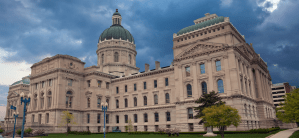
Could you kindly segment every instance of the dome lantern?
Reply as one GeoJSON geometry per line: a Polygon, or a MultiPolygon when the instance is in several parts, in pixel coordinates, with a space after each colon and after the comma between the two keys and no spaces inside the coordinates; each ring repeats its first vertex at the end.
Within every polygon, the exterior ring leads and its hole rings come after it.
{"type": "Polygon", "coordinates": [[[112,19],[112,25],[121,25],[121,19],[122,19],[121,15],[118,11],[118,9],[115,10],[117,11],[113,14],[112,19]]]}

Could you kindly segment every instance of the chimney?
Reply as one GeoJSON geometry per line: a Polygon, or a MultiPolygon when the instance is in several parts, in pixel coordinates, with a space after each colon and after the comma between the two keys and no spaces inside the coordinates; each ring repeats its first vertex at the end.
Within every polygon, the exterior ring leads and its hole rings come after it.
{"type": "Polygon", "coordinates": [[[159,61],[155,61],[155,68],[157,71],[160,67],[160,62],[159,61]]]}
{"type": "Polygon", "coordinates": [[[205,16],[209,16],[210,14],[211,13],[206,13],[205,16]]]}
{"type": "Polygon", "coordinates": [[[145,72],[148,72],[149,70],[149,64],[146,63],[145,66],[145,72]]]}

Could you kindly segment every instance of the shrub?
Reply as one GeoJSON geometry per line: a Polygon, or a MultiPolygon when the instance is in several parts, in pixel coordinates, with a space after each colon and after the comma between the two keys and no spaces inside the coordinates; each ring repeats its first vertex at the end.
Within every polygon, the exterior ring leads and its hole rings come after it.
{"type": "Polygon", "coordinates": [[[35,135],[41,135],[45,133],[44,129],[40,129],[33,132],[35,135]]]}
{"type": "Polygon", "coordinates": [[[19,135],[21,135],[21,129],[19,129],[15,132],[19,135]]]}
{"type": "Polygon", "coordinates": [[[33,130],[29,127],[30,128],[25,129],[25,131],[24,132],[28,134],[31,134],[33,130]]]}
{"type": "Polygon", "coordinates": [[[2,129],[0,129],[0,133],[3,133],[4,130],[2,129]]]}

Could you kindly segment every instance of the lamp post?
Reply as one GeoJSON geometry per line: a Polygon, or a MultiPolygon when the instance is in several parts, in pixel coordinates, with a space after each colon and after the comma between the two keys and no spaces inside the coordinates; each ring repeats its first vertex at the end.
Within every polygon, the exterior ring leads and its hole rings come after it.
{"type": "MultiPolygon", "coordinates": [[[[15,119],[14,125],[13,138],[14,138],[15,133],[15,129],[16,119],[18,116],[19,115],[15,112],[14,111],[13,115],[15,119]]],[[[16,107],[12,105],[11,105],[10,109],[12,109],[16,111],[16,107]]]]}
{"type": "Polygon", "coordinates": [[[103,127],[104,134],[104,138],[105,138],[105,125],[106,117],[105,113],[107,110],[108,103],[107,102],[103,103],[102,101],[101,106],[102,104],[102,111],[104,111],[104,129],[103,127]]]}
{"type": "Polygon", "coordinates": [[[25,98],[24,96],[25,96],[23,92],[22,92],[20,96],[21,96],[21,106],[23,102],[24,103],[23,118],[22,127],[21,138],[23,138],[24,130],[24,125],[25,119],[26,113],[25,115],[26,111],[26,104],[31,102],[30,101],[31,94],[28,95],[28,99],[25,98]]]}

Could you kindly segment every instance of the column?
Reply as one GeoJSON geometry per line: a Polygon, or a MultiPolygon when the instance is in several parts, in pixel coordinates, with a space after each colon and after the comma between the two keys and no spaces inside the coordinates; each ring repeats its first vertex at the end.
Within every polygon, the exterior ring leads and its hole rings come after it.
{"type": "MultiPolygon", "coordinates": [[[[228,94],[226,95],[230,95],[232,94],[232,90],[231,86],[230,79],[231,78],[227,77],[223,79],[223,85],[225,85],[224,88],[224,93],[228,94]]],[[[224,67],[226,76],[230,76],[230,70],[229,66],[228,57],[226,54],[224,57],[223,55],[224,67]]]]}
{"type": "Polygon", "coordinates": [[[256,78],[257,84],[257,88],[258,92],[256,93],[258,93],[258,97],[259,99],[263,99],[263,96],[261,86],[261,82],[260,73],[258,69],[255,69],[256,78]]]}
{"type": "Polygon", "coordinates": [[[213,76],[212,75],[214,71],[212,63],[213,63],[213,60],[211,59],[206,60],[209,61],[207,63],[207,67],[208,73],[207,71],[209,78],[207,86],[209,87],[207,87],[208,91],[208,93],[214,90],[213,83],[213,76]]]}
{"type": "Polygon", "coordinates": [[[193,65],[192,66],[191,71],[193,79],[192,94],[195,99],[199,98],[199,91],[198,87],[197,72],[197,68],[198,64],[195,62],[191,64],[193,65]]]}

